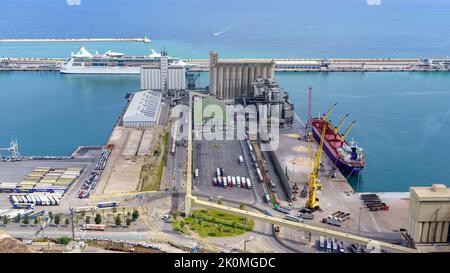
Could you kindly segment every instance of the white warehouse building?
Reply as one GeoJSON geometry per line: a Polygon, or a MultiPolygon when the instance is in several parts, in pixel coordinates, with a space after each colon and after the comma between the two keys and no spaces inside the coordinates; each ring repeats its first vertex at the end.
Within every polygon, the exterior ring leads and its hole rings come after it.
{"type": "Polygon", "coordinates": [[[157,125],[160,116],[161,110],[161,104],[162,94],[159,92],[150,90],[147,90],[134,93],[125,113],[122,118],[122,126],[127,127],[152,127],[157,125]]]}

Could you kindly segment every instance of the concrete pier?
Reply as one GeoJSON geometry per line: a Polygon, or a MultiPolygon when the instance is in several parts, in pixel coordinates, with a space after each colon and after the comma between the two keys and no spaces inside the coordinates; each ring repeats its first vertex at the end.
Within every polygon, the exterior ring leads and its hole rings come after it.
{"type": "Polygon", "coordinates": [[[145,38],[47,38],[25,39],[0,39],[0,42],[6,43],[17,42],[140,42],[149,43],[152,41],[147,37],[143,37],[145,38]]]}
{"type": "MultiPolygon", "coordinates": [[[[362,59],[266,59],[224,59],[223,62],[254,62],[275,61],[275,72],[450,72],[450,58],[444,58],[425,61],[427,59],[388,59],[384,58],[362,59]]],[[[64,59],[56,58],[0,58],[0,71],[50,71],[58,71],[64,59]]],[[[205,59],[184,59],[183,61],[192,66],[189,71],[198,72],[209,72],[209,60],[205,59]]]]}

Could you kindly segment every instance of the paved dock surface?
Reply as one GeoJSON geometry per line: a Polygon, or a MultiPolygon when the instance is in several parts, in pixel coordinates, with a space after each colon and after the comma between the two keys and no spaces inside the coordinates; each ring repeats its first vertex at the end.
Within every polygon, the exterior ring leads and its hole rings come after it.
{"type": "MultiPolygon", "coordinates": [[[[342,228],[337,228],[350,232],[357,233],[359,216],[361,211],[361,221],[360,232],[369,233],[389,233],[396,229],[405,228],[407,229],[409,225],[409,193],[379,193],[380,198],[390,207],[389,211],[377,211],[373,212],[364,207],[360,197],[360,193],[356,193],[339,171],[334,179],[328,177],[333,164],[324,152],[321,159],[325,167],[325,171],[320,173],[320,180],[323,187],[317,194],[320,201],[320,206],[323,211],[315,213],[314,224],[322,225],[321,219],[330,215],[337,211],[347,212],[351,214],[351,218],[343,223],[342,228]]],[[[297,118],[294,123],[293,129],[282,131],[280,138],[281,147],[275,152],[282,165],[287,167],[288,175],[299,187],[300,192],[307,183],[307,142],[296,139],[298,135],[305,135],[306,132],[301,121],[297,118]]],[[[298,209],[305,206],[306,198],[299,198],[294,203],[293,208],[298,209]]],[[[315,141],[313,144],[315,154],[317,150],[318,146],[315,141]]],[[[286,207],[288,202],[283,202],[286,207]]]]}

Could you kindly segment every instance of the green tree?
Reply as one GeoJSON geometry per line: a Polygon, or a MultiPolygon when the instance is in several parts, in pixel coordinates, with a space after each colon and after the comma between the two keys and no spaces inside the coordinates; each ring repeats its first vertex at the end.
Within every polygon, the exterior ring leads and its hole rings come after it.
{"type": "Polygon", "coordinates": [[[35,218],[34,219],[34,223],[35,225],[39,224],[39,218],[37,217],[35,218]]]}
{"type": "Polygon", "coordinates": [[[132,216],[132,220],[134,221],[138,219],[139,217],[139,212],[137,210],[133,210],[132,216]]]}
{"type": "Polygon", "coordinates": [[[54,217],[52,212],[50,210],[48,213],[48,216],[50,220],[50,222],[54,220],[53,219],[54,217]]]}
{"type": "Polygon", "coordinates": [[[21,220],[21,213],[18,213],[17,218],[16,216],[16,220],[19,224],[21,220]]]}
{"type": "Polygon", "coordinates": [[[179,214],[177,211],[174,211],[172,214],[172,215],[175,221],[176,218],[177,220],[177,218],[179,214]]]}
{"type": "Polygon", "coordinates": [[[101,214],[97,213],[95,216],[94,222],[97,224],[101,224],[102,220],[101,214]]]}
{"type": "Polygon", "coordinates": [[[115,220],[115,224],[118,226],[122,225],[121,224],[121,219],[120,214],[116,216],[115,220]]]}
{"type": "Polygon", "coordinates": [[[56,241],[57,243],[67,245],[71,240],[71,238],[67,236],[62,236],[56,239],[56,241]]]}
{"type": "Polygon", "coordinates": [[[245,205],[241,202],[239,206],[239,209],[244,210],[245,209],[245,205]]]}
{"type": "Polygon", "coordinates": [[[9,223],[9,218],[7,216],[3,216],[3,224],[6,225],[9,223]]]}
{"type": "Polygon", "coordinates": [[[29,223],[29,217],[30,216],[26,215],[23,220],[23,224],[28,225],[29,223]]]}
{"type": "Polygon", "coordinates": [[[218,235],[220,236],[222,232],[222,228],[223,230],[222,225],[223,224],[218,223],[217,225],[218,235]]]}
{"type": "Polygon", "coordinates": [[[70,223],[69,219],[67,218],[66,218],[64,223],[66,224],[64,225],[69,225],[70,223]]]}
{"type": "Polygon", "coordinates": [[[126,220],[126,225],[129,226],[131,225],[131,220],[132,219],[128,218],[126,220]]]}
{"type": "Polygon", "coordinates": [[[222,200],[218,200],[217,203],[218,205],[222,205],[222,200]]]}
{"type": "Polygon", "coordinates": [[[55,215],[54,219],[54,223],[57,225],[59,225],[61,221],[61,217],[60,214],[56,214],[58,215],[55,215]]]}
{"type": "Polygon", "coordinates": [[[90,216],[86,216],[85,222],[86,224],[90,224],[90,221],[91,217],[90,216]]]}

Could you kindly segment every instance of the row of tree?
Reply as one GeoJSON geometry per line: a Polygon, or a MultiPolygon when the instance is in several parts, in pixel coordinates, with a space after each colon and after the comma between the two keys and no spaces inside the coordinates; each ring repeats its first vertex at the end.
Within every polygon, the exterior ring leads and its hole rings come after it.
{"type": "MultiPolygon", "coordinates": [[[[53,214],[50,210],[48,213],[48,218],[50,219],[50,223],[54,223],[55,225],[59,225],[63,222],[63,218],[62,214],[53,214]]],[[[133,222],[139,218],[139,214],[138,210],[133,210],[133,213],[129,212],[125,218],[125,222],[127,226],[130,226],[132,221],[133,222]]],[[[25,215],[23,218],[20,212],[14,220],[14,222],[18,223],[22,223],[26,225],[30,224],[30,219],[28,215],[25,215]]],[[[101,213],[96,213],[93,221],[97,224],[101,224],[103,220],[101,213]]],[[[122,218],[120,213],[114,217],[115,224],[119,226],[122,225],[122,218]]],[[[2,218],[4,226],[10,223],[11,219],[6,216],[2,218]]],[[[85,216],[85,223],[90,225],[91,216],[85,216]]],[[[65,218],[64,222],[65,226],[70,224],[69,218],[65,218]]],[[[34,224],[36,225],[39,223],[40,219],[38,216],[34,220],[34,224]]],[[[75,221],[78,225],[79,218],[77,214],[75,221]]]]}

